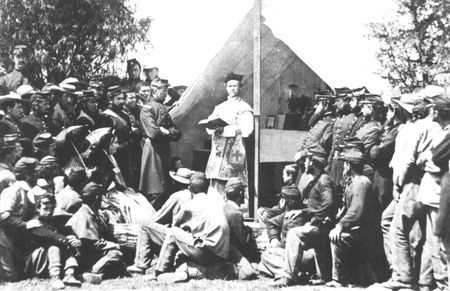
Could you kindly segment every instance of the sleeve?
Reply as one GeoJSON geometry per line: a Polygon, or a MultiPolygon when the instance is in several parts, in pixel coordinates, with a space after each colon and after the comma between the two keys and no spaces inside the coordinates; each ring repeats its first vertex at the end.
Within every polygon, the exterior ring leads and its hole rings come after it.
{"type": "Polygon", "coordinates": [[[156,123],[156,117],[154,113],[154,111],[155,110],[146,108],[141,110],[140,118],[140,122],[142,129],[143,135],[151,139],[158,137],[162,134],[157,124],[156,123]]]}
{"type": "Polygon", "coordinates": [[[175,206],[177,205],[175,197],[172,194],[167,201],[164,204],[153,216],[153,220],[158,223],[163,224],[167,224],[171,222],[172,216],[174,213],[175,206]]]}
{"type": "Polygon", "coordinates": [[[254,129],[254,122],[253,113],[250,111],[246,111],[241,114],[239,123],[241,128],[242,133],[242,137],[246,138],[246,137],[250,136],[254,129]]]}
{"type": "Polygon", "coordinates": [[[322,112],[320,113],[314,112],[314,113],[310,118],[308,122],[309,127],[312,128],[318,121],[319,120],[323,117],[323,113],[322,112]]]}
{"type": "Polygon", "coordinates": [[[349,198],[347,210],[345,214],[339,222],[338,225],[342,227],[343,230],[348,230],[355,226],[357,226],[360,224],[363,213],[367,194],[369,190],[370,183],[363,183],[356,185],[353,184],[353,186],[346,190],[348,191],[352,191],[352,195],[350,197],[346,196],[349,198]]]}
{"type": "Polygon", "coordinates": [[[313,211],[308,212],[315,214],[311,220],[311,225],[317,225],[321,222],[327,217],[330,216],[334,201],[334,184],[330,177],[322,177],[318,181],[319,185],[319,189],[321,198],[321,202],[319,207],[313,211]]]}
{"type": "Polygon", "coordinates": [[[243,217],[241,213],[236,212],[231,218],[230,223],[230,229],[234,235],[241,246],[245,246],[249,240],[249,237],[244,224],[243,221],[243,217]]]}
{"type": "Polygon", "coordinates": [[[398,128],[397,128],[387,135],[386,139],[379,144],[378,145],[374,145],[370,150],[370,159],[375,162],[391,159],[395,148],[395,140],[398,132],[398,128]]]}
{"type": "Polygon", "coordinates": [[[266,225],[267,225],[267,233],[269,238],[269,242],[273,239],[281,239],[280,234],[281,236],[281,231],[285,213],[283,213],[270,219],[268,221],[266,225]]]}
{"type": "Polygon", "coordinates": [[[368,130],[362,138],[362,139],[364,146],[364,154],[366,158],[369,158],[371,149],[375,144],[379,143],[381,134],[382,134],[382,129],[378,126],[373,126],[368,130]]]}
{"type": "Polygon", "coordinates": [[[63,248],[64,249],[69,249],[70,245],[67,238],[63,235],[52,230],[45,226],[42,226],[31,229],[30,232],[34,239],[35,239],[43,243],[45,243],[58,246],[63,248]]]}
{"type": "Polygon", "coordinates": [[[331,120],[326,127],[322,135],[320,142],[324,149],[325,149],[326,153],[328,153],[331,151],[332,141],[333,126],[333,122],[331,120]]]}
{"type": "Polygon", "coordinates": [[[448,231],[450,230],[450,224],[449,226],[450,220],[450,173],[448,172],[444,176],[441,182],[441,192],[439,210],[434,232],[437,236],[442,238],[448,235],[448,231]]]}

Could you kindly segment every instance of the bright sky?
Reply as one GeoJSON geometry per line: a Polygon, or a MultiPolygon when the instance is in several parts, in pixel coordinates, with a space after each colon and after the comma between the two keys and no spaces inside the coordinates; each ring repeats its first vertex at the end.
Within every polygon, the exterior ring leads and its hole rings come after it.
{"type": "MultiPolygon", "coordinates": [[[[282,39],[306,63],[323,79],[333,87],[347,86],[352,88],[366,86],[372,93],[383,93],[389,85],[376,74],[379,67],[375,54],[376,50],[376,42],[367,38],[369,30],[366,24],[391,16],[395,5],[395,0],[379,0],[375,1],[365,0],[263,0],[263,14],[267,24],[278,38],[282,39]]],[[[208,63],[215,55],[253,5],[254,0],[133,0],[136,4],[138,17],[149,16],[154,19],[150,32],[153,48],[146,52],[138,49],[136,56],[141,62],[148,62],[159,67],[161,76],[169,79],[172,85],[189,85],[201,74],[208,63]]]]}

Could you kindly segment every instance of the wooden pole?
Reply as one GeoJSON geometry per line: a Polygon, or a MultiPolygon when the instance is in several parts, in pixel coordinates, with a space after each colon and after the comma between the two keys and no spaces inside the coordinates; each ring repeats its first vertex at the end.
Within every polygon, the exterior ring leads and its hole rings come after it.
{"type": "Polygon", "coordinates": [[[258,201],[259,193],[259,171],[260,149],[260,95],[261,91],[260,88],[261,82],[260,78],[261,60],[261,0],[254,0],[254,20],[253,35],[254,33],[253,42],[253,105],[254,115],[255,137],[254,171],[254,185],[255,191],[253,212],[254,218],[257,209],[259,205],[258,201]]]}

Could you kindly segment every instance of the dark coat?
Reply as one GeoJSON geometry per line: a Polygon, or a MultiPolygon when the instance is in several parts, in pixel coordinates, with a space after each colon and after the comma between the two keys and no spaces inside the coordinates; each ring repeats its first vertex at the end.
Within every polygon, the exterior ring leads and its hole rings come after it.
{"type": "Polygon", "coordinates": [[[310,145],[315,144],[320,144],[328,154],[331,149],[332,137],[334,120],[333,120],[332,116],[328,115],[320,119],[312,126],[302,144],[299,151],[307,149],[310,145]]]}
{"type": "Polygon", "coordinates": [[[331,151],[328,160],[328,164],[330,168],[330,175],[332,179],[336,185],[340,184],[342,179],[343,167],[343,161],[336,159],[338,152],[338,147],[342,140],[345,138],[351,137],[351,132],[355,125],[358,120],[357,116],[353,113],[339,117],[335,121],[333,127],[332,144],[331,151]]]}
{"type": "Polygon", "coordinates": [[[443,177],[441,181],[441,189],[440,202],[438,216],[435,227],[434,232],[438,237],[444,238],[449,235],[450,229],[450,174],[448,171],[443,177]]]}
{"type": "Polygon", "coordinates": [[[167,110],[163,104],[151,101],[141,109],[140,120],[141,131],[143,136],[144,142],[142,153],[141,166],[141,176],[139,190],[144,194],[164,193],[166,191],[170,161],[170,142],[177,140],[181,137],[181,133],[175,125],[170,117],[167,110]],[[159,127],[168,128],[170,135],[163,135],[159,127]]]}

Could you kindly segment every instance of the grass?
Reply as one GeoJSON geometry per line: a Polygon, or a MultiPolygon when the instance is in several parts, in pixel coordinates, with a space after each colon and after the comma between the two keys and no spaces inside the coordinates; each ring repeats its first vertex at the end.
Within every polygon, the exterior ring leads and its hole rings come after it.
{"type": "MultiPolygon", "coordinates": [[[[269,287],[271,279],[263,278],[252,281],[236,281],[214,280],[194,280],[184,283],[164,284],[156,282],[146,282],[140,277],[124,278],[108,280],[103,281],[100,285],[83,284],[82,288],[67,288],[64,290],[106,290],[110,291],[115,290],[133,290],[172,291],[186,291],[199,290],[220,291],[241,290],[248,291],[259,290],[263,291],[270,290],[280,290],[269,287]]],[[[0,284],[0,290],[50,290],[51,286],[48,280],[34,279],[11,283],[4,283],[0,284]]],[[[339,289],[316,286],[293,286],[282,290],[306,290],[311,291],[334,290],[363,290],[359,288],[343,288],[339,289]]]]}

